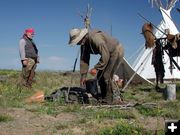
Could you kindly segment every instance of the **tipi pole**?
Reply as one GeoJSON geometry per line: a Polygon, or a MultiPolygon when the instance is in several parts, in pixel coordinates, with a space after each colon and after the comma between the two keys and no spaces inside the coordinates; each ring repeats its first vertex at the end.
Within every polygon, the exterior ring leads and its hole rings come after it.
{"type": "Polygon", "coordinates": [[[172,56],[170,56],[168,52],[165,50],[166,54],[168,55],[170,59],[178,69],[180,72],[180,68],[176,61],[174,60],[172,56]]]}
{"type": "Polygon", "coordinates": [[[74,63],[73,72],[75,72],[77,62],[80,52],[80,48],[78,48],[77,56],[74,63]]]}
{"type": "Polygon", "coordinates": [[[121,91],[125,91],[125,90],[128,86],[137,73],[137,72],[144,63],[144,62],[149,56],[155,47],[155,45],[152,49],[147,55],[137,69],[128,81],[121,91]]]}
{"type": "Polygon", "coordinates": [[[150,23],[158,30],[162,33],[167,36],[167,34],[165,33],[157,27],[150,21],[143,16],[139,13],[138,14],[139,16],[145,20],[150,23]]]}
{"type": "Polygon", "coordinates": [[[174,22],[170,16],[163,10],[162,10],[165,15],[170,19],[175,26],[179,28],[179,27],[180,26],[175,23],[174,22]]]}

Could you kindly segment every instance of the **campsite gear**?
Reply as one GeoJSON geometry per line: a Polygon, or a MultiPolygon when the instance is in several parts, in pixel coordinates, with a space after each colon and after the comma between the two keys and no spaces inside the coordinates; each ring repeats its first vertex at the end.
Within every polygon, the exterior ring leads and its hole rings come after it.
{"type": "Polygon", "coordinates": [[[72,103],[89,104],[95,104],[99,103],[104,104],[113,104],[122,103],[122,97],[120,98],[121,95],[120,94],[118,91],[113,91],[117,93],[112,93],[115,95],[112,101],[104,99],[102,99],[100,87],[99,89],[98,85],[98,81],[95,79],[90,79],[85,82],[85,87],[64,87],[57,89],[48,96],[45,96],[45,100],[50,101],[63,101],[67,103],[72,103]],[[119,99],[118,97],[119,95],[119,99]]]}
{"type": "MultiPolygon", "coordinates": [[[[167,5],[163,7],[160,3],[156,3],[159,10],[161,14],[163,19],[162,20],[157,27],[159,29],[155,29],[154,34],[158,40],[159,37],[160,38],[166,38],[167,36],[165,32],[166,29],[169,29],[171,34],[175,35],[179,33],[179,32],[174,23],[172,20],[170,13],[172,10],[176,1],[172,1],[172,3],[168,3],[167,1],[167,5]],[[161,31],[157,30],[160,29],[161,31]],[[165,13],[166,11],[166,15],[165,13]]],[[[133,64],[133,69],[136,71],[141,64],[144,60],[147,55],[149,55],[145,62],[137,72],[138,75],[153,82],[155,81],[156,76],[154,72],[154,68],[151,62],[152,58],[152,53],[154,52],[150,51],[153,49],[146,49],[144,48],[141,53],[137,56],[137,58],[133,64]]],[[[180,74],[179,70],[176,69],[178,68],[172,69],[172,75],[169,71],[170,64],[169,59],[169,57],[165,52],[163,60],[165,72],[164,80],[166,81],[179,80],[180,78],[180,74]]],[[[175,60],[177,64],[180,65],[180,62],[179,57],[174,57],[174,62],[175,60]]]]}
{"type": "Polygon", "coordinates": [[[167,84],[164,95],[165,95],[165,99],[168,100],[172,100],[170,101],[176,100],[176,84],[167,84]]]}
{"type": "MultiPolygon", "coordinates": [[[[169,51],[168,53],[166,49],[165,51],[168,56],[169,56],[170,60],[170,62],[173,62],[169,64],[172,64],[173,63],[180,72],[180,67],[176,61],[174,60],[172,56],[170,56],[169,51]]],[[[169,66],[172,67],[172,65],[169,66]]],[[[170,68],[169,67],[169,69],[170,69],[170,68]]],[[[171,73],[172,75],[172,72],[171,73]]]]}
{"type": "Polygon", "coordinates": [[[69,34],[70,38],[69,43],[71,45],[75,45],[88,33],[88,29],[84,28],[85,29],[72,29],[69,34]]]}
{"type": "Polygon", "coordinates": [[[63,100],[67,103],[86,103],[84,104],[95,103],[96,101],[96,104],[101,97],[101,94],[99,89],[98,88],[97,84],[97,80],[93,79],[88,79],[85,84],[86,86],[84,88],[80,87],[64,87],[57,89],[53,92],[49,95],[51,96],[45,96],[45,100],[50,101],[56,101],[63,100]]]}
{"type": "Polygon", "coordinates": [[[84,103],[84,99],[83,98],[85,95],[85,89],[78,87],[70,87],[70,90],[69,87],[63,87],[61,88],[56,90],[49,95],[51,96],[45,96],[45,100],[52,101],[58,101],[63,100],[67,103],[84,103]],[[69,90],[69,94],[68,92],[69,90]]]}
{"type": "Polygon", "coordinates": [[[36,93],[32,95],[32,96],[27,98],[25,101],[27,103],[39,103],[44,102],[44,92],[39,90],[40,91],[36,91],[36,93]]]}
{"type": "MultiPolygon", "coordinates": [[[[135,71],[126,83],[122,90],[121,90],[123,93],[133,79],[136,75],[137,73],[138,75],[139,70],[144,66],[144,64],[149,57],[155,46],[150,50],[150,53],[149,51],[147,55],[146,53],[146,55],[142,60],[140,64],[141,65],[137,65],[139,66],[135,68],[137,68],[135,71]]],[[[153,85],[153,83],[147,80],[145,81],[150,82],[148,83],[153,85]]],[[[143,78],[141,76],[137,75],[138,77],[139,78],[143,78]]],[[[141,79],[141,80],[142,80],[143,79],[141,79]]]]}
{"type": "MultiPolygon", "coordinates": [[[[168,41],[173,45],[171,46],[173,49],[177,49],[178,45],[178,41],[177,43],[178,39],[178,34],[176,35],[168,34],[167,37],[168,41]]],[[[180,54],[175,54],[178,55],[180,54]]],[[[178,53],[180,53],[179,51],[178,53]]]]}
{"type": "Polygon", "coordinates": [[[153,26],[162,33],[162,34],[167,35],[166,33],[157,27],[155,26],[157,25],[155,25],[150,21],[144,17],[144,16],[139,13],[138,14],[139,16],[148,22],[149,22],[150,25],[153,26]]]}
{"type": "Polygon", "coordinates": [[[83,20],[85,27],[86,28],[89,30],[91,27],[90,23],[90,19],[92,11],[92,7],[91,9],[89,3],[87,6],[86,14],[84,15],[79,13],[80,16],[83,20]]]}
{"type": "Polygon", "coordinates": [[[75,60],[73,68],[73,72],[75,72],[77,61],[80,53],[80,49],[79,47],[77,54],[77,56],[75,60]]]}
{"type": "Polygon", "coordinates": [[[91,97],[91,93],[88,93],[86,90],[86,89],[79,87],[63,87],[61,88],[56,90],[49,95],[51,96],[45,96],[45,100],[50,101],[60,101],[62,100],[66,102],[67,103],[73,103],[88,104],[95,103],[99,102],[92,96],[91,97]],[[69,94],[68,92],[69,90],[69,94]]]}
{"type": "Polygon", "coordinates": [[[85,82],[86,87],[86,91],[87,93],[91,93],[93,97],[97,99],[98,100],[99,100],[101,96],[101,92],[99,86],[98,88],[98,83],[97,79],[90,79],[85,82]]]}

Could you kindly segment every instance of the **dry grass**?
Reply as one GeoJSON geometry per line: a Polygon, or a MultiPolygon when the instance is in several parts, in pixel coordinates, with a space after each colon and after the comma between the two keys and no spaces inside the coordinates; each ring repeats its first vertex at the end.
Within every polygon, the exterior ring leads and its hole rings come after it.
{"type": "Polygon", "coordinates": [[[61,134],[76,135],[89,135],[93,134],[97,135],[122,134],[139,134],[137,135],[146,134],[164,134],[164,119],[180,119],[180,88],[178,83],[177,86],[177,100],[172,102],[170,101],[165,101],[162,93],[156,92],[153,86],[145,85],[130,85],[127,89],[125,93],[123,93],[124,99],[132,103],[140,103],[137,106],[126,110],[121,110],[118,108],[86,108],[87,105],[77,104],[66,104],[63,102],[48,102],[28,104],[25,101],[26,98],[30,96],[34,93],[39,90],[43,91],[45,95],[49,95],[51,93],[56,89],[66,86],[67,87],[79,86],[79,73],[61,72],[55,72],[45,71],[37,72],[34,84],[32,89],[21,88],[17,87],[17,84],[20,73],[19,71],[5,70],[0,70],[0,75],[4,75],[8,77],[3,80],[0,80],[0,116],[1,120],[0,127],[1,135],[17,135],[15,134],[24,135],[57,135],[61,134]],[[148,105],[145,103],[153,103],[153,105],[148,105]]]}

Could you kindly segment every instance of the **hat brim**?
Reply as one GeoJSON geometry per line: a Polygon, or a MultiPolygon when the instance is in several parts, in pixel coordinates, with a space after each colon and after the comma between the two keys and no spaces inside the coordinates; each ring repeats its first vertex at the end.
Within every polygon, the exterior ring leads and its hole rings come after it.
{"type": "Polygon", "coordinates": [[[69,41],[69,45],[76,45],[88,32],[88,30],[86,29],[82,29],[79,35],[79,36],[74,39],[70,39],[69,41]]]}

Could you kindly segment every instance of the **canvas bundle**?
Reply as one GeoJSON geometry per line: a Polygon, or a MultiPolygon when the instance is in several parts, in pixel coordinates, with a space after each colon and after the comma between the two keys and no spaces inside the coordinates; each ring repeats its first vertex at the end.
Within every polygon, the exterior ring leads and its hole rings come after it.
{"type": "Polygon", "coordinates": [[[99,95],[98,94],[98,90],[96,80],[92,81],[94,80],[89,80],[85,83],[87,84],[87,88],[75,87],[64,87],[57,89],[48,96],[45,96],[45,100],[48,101],[58,101],[62,100],[66,102],[67,103],[83,103],[88,104],[95,101],[96,103],[99,95]]]}

